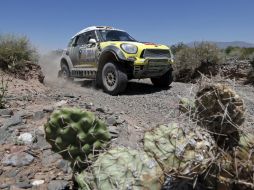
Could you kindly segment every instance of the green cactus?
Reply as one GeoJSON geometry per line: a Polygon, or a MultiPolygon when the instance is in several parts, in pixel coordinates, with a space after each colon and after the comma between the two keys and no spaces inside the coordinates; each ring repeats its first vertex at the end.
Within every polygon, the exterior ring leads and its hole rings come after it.
{"type": "Polygon", "coordinates": [[[229,148],[231,149],[238,144],[239,138],[239,129],[243,123],[245,119],[244,114],[245,110],[245,106],[243,100],[230,88],[224,85],[220,84],[203,84],[197,93],[195,102],[198,114],[198,118],[202,127],[205,127],[213,133],[216,140],[219,146],[223,148],[229,148]]]}
{"type": "Polygon", "coordinates": [[[95,186],[94,182],[94,178],[92,174],[92,173],[89,172],[85,170],[80,173],[75,174],[75,182],[76,182],[78,186],[78,190],[94,190],[93,186],[94,188],[95,186]]]}
{"type": "Polygon", "coordinates": [[[176,123],[172,123],[167,125],[161,125],[157,127],[152,130],[145,133],[144,138],[144,148],[146,152],[150,155],[154,157],[161,166],[166,173],[192,177],[202,173],[207,169],[209,164],[214,156],[214,151],[215,143],[210,135],[206,132],[197,127],[192,129],[187,126],[179,126],[181,125],[176,123]]]}
{"type": "Polygon", "coordinates": [[[72,164],[79,164],[85,161],[89,158],[91,158],[93,153],[102,148],[106,146],[106,142],[110,140],[110,135],[106,126],[106,125],[99,120],[95,118],[94,114],[77,108],[63,108],[53,112],[50,117],[48,121],[44,126],[46,136],[46,140],[51,144],[52,150],[56,152],[61,154],[63,158],[72,162],[72,164]]]}
{"type": "Polygon", "coordinates": [[[158,164],[154,159],[149,157],[145,152],[129,149],[130,148],[118,147],[110,150],[100,155],[97,160],[93,165],[93,173],[95,180],[97,190],[104,190],[108,189],[113,190],[125,190],[129,189],[134,190],[144,190],[142,189],[151,190],[160,190],[164,181],[164,177],[163,172],[158,164]]]}

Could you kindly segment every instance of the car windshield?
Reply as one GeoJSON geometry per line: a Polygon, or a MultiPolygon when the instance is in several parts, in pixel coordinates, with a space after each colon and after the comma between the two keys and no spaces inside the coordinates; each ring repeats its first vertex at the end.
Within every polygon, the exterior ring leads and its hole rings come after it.
{"type": "Polygon", "coordinates": [[[99,30],[100,35],[103,41],[137,41],[133,38],[127,33],[123,31],[113,30],[99,30]]]}

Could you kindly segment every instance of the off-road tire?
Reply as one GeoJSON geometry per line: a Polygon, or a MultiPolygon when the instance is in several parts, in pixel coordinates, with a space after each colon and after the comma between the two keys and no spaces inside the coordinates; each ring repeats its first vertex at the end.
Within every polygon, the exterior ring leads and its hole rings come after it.
{"type": "Polygon", "coordinates": [[[160,87],[164,88],[169,86],[173,81],[172,71],[170,70],[168,71],[163,75],[159,77],[153,77],[151,78],[151,82],[152,82],[154,86],[159,87],[160,87]]]}
{"type": "Polygon", "coordinates": [[[61,67],[61,75],[60,73],[61,78],[62,78],[67,81],[73,81],[73,79],[70,75],[70,71],[67,65],[66,64],[62,64],[61,67]]]}
{"type": "Polygon", "coordinates": [[[102,81],[102,85],[105,92],[111,95],[117,95],[123,92],[126,88],[128,82],[128,78],[127,75],[122,67],[118,64],[112,62],[108,62],[103,66],[102,73],[102,77],[101,75],[102,81]]]}

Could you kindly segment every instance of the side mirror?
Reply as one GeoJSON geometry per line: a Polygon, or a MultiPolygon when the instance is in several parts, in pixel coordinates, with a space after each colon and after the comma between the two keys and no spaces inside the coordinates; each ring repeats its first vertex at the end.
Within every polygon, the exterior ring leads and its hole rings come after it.
{"type": "Polygon", "coordinates": [[[96,44],[96,40],[91,38],[89,41],[89,44],[96,44]]]}

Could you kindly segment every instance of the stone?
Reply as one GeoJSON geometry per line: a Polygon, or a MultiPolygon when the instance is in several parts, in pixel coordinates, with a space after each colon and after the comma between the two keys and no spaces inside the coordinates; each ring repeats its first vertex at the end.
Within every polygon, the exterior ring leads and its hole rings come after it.
{"type": "Polygon", "coordinates": [[[22,133],[18,138],[18,142],[22,144],[29,145],[33,143],[34,141],[34,136],[30,133],[22,133]]]}
{"type": "Polygon", "coordinates": [[[47,113],[50,113],[54,111],[54,108],[52,106],[48,106],[48,107],[43,108],[43,111],[47,113]]]}
{"type": "Polygon", "coordinates": [[[27,189],[32,187],[32,185],[28,182],[19,182],[14,185],[14,186],[18,188],[27,189]]]}
{"type": "Polygon", "coordinates": [[[0,189],[5,189],[10,187],[10,185],[6,184],[0,184],[0,189]]]}
{"type": "Polygon", "coordinates": [[[53,107],[60,107],[66,104],[67,104],[68,101],[66,100],[62,100],[60,101],[55,103],[53,107]]]}
{"type": "Polygon", "coordinates": [[[9,115],[13,115],[13,111],[9,109],[0,109],[0,115],[3,116],[9,115]]]}
{"type": "Polygon", "coordinates": [[[35,120],[39,120],[43,118],[44,118],[45,114],[43,111],[38,111],[34,113],[33,118],[35,120]]]}
{"type": "Polygon", "coordinates": [[[22,119],[19,115],[15,115],[13,116],[4,123],[3,126],[6,128],[16,125],[21,124],[22,123],[22,119]]]}
{"type": "Polygon", "coordinates": [[[105,113],[105,110],[103,108],[99,107],[100,108],[96,108],[96,111],[103,113],[105,113]]]}
{"type": "Polygon", "coordinates": [[[64,97],[70,98],[74,98],[76,97],[72,94],[67,93],[63,95],[65,96],[64,97]]]}
{"type": "Polygon", "coordinates": [[[59,155],[61,154],[57,154],[53,152],[50,150],[44,150],[42,156],[42,163],[43,167],[48,167],[50,166],[58,160],[63,158],[59,155]]]}
{"type": "Polygon", "coordinates": [[[48,185],[48,190],[64,190],[68,188],[68,182],[63,180],[52,180],[54,181],[50,181],[48,185]]]}
{"type": "Polygon", "coordinates": [[[43,180],[35,180],[30,183],[34,186],[38,186],[44,184],[45,181],[43,180]]]}
{"type": "Polygon", "coordinates": [[[65,160],[62,159],[57,161],[56,167],[60,169],[64,172],[66,173],[70,173],[71,171],[71,169],[69,165],[69,162],[65,160]]]}
{"type": "Polygon", "coordinates": [[[116,125],[117,123],[117,121],[115,117],[113,116],[111,116],[107,118],[106,122],[107,124],[113,126],[111,125],[116,125]]]}
{"type": "Polygon", "coordinates": [[[6,166],[11,166],[20,167],[31,164],[33,162],[34,158],[33,156],[27,153],[23,152],[16,152],[18,153],[9,154],[5,155],[3,159],[2,160],[2,164],[6,166]]]}

